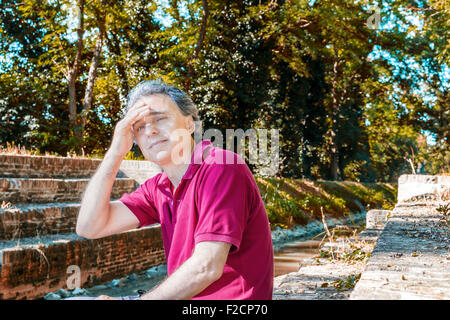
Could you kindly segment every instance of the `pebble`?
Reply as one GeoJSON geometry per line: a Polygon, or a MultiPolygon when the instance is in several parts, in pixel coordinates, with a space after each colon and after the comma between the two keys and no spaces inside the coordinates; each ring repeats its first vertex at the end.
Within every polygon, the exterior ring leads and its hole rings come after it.
{"type": "Polygon", "coordinates": [[[47,293],[43,298],[43,299],[48,300],[61,300],[61,296],[60,296],[57,294],[50,292],[51,293],[47,293]]]}
{"type": "Polygon", "coordinates": [[[152,277],[157,275],[158,273],[158,271],[156,270],[148,269],[146,272],[146,278],[152,278],[152,277]]]}
{"type": "Polygon", "coordinates": [[[115,279],[113,280],[109,283],[108,282],[107,286],[112,287],[117,287],[119,285],[120,281],[121,280],[115,279]]]}
{"type": "Polygon", "coordinates": [[[84,289],[79,288],[75,288],[71,293],[72,296],[77,296],[84,295],[86,294],[86,290],[84,289]]]}
{"type": "Polygon", "coordinates": [[[66,290],[61,288],[61,290],[60,288],[57,292],[56,290],[56,294],[60,296],[62,298],[66,298],[70,296],[71,294],[66,290]]]}

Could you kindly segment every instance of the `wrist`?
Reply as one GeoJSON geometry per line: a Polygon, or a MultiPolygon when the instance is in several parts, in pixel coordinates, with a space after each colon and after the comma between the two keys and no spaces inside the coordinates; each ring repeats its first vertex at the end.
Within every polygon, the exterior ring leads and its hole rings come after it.
{"type": "Polygon", "coordinates": [[[112,159],[118,161],[122,161],[125,157],[127,153],[120,152],[112,148],[110,148],[106,153],[104,157],[104,159],[112,159]]]}

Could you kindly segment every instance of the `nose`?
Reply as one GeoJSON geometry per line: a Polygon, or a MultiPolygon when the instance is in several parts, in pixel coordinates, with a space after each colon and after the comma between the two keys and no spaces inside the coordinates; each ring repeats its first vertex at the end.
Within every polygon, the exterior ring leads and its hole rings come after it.
{"type": "Polygon", "coordinates": [[[156,125],[152,125],[151,123],[146,123],[145,125],[145,129],[144,134],[147,136],[151,136],[159,133],[159,131],[156,125]]]}

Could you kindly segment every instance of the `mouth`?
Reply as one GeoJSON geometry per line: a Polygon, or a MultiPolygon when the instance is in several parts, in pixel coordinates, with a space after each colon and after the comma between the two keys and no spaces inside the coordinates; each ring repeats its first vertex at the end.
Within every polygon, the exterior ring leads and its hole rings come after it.
{"type": "Polygon", "coordinates": [[[153,143],[149,146],[149,150],[150,149],[163,143],[167,141],[167,139],[163,139],[158,141],[157,141],[153,143]]]}

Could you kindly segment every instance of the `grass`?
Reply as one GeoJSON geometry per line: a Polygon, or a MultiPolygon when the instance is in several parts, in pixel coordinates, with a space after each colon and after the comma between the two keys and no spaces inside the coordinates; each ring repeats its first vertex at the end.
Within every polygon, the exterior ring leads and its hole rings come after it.
{"type": "Polygon", "coordinates": [[[325,215],[337,218],[342,217],[351,213],[361,212],[362,208],[366,210],[379,208],[388,210],[393,209],[397,201],[396,198],[397,192],[395,184],[381,183],[369,183],[322,181],[312,181],[304,179],[300,179],[255,177],[260,192],[265,205],[272,228],[279,226],[283,228],[290,228],[297,224],[303,225],[312,220],[321,218],[321,210],[323,209],[325,215]]]}
{"type": "Polygon", "coordinates": [[[333,286],[339,291],[341,291],[350,290],[354,288],[356,284],[359,280],[361,276],[361,274],[357,274],[359,275],[351,275],[344,279],[338,279],[333,282],[333,286]]]}
{"type": "Polygon", "coordinates": [[[442,221],[448,226],[450,225],[450,203],[440,204],[436,209],[437,212],[443,216],[441,220],[442,221]]]}
{"type": "MultiPolygon", "coordinates": [[[[43,153],[38,150],[31,150],[19,145],[17,147],[14,142],[14,141],[10,143],[6,141],[6,145],[0,145],[0,154],[11,155],[24,155],[35,156],[58,157],[64,156],[53,152],[49,152],[47,151],[43,153]]],[[[67,152],[66,157],[71,158],[94,159],[102,158],[101,156],[95,155],[78,155],[74,152],[67,152]]]]}

